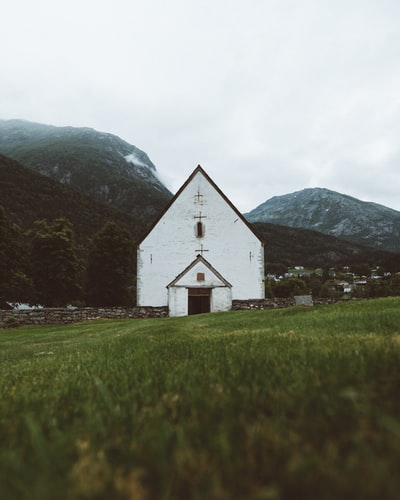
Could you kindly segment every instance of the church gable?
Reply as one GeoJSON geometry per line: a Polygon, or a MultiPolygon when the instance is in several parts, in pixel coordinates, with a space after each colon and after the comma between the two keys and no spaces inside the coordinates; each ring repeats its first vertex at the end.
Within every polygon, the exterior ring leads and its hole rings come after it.
{"type": "Polygon", "coordinates": [[[179,315],[188,309],[180,303],[187,299],[188,293],[193,295],[198,288],[210,289],[210,310],[220,310],[222,299],[224,309],[229,308],[228,299],[264,298],[264,254],[263,243],[252,227],[199,165],[173,198],[147,235],[138,247],[137,300],[138,305],[169,305],[171,314],[171,296],[179,309],[179,315]]]}
{"type": "Polygon", "coordinates": [[[186,181],[172,198],[160,216],[155,222],[142,241],[143,242],[147,237],[151,233],[155,230],[157,226],[161,226],[165,223],[165,219],[170,214],[183,216],[191,201],[198,209],[197,219],[193,226],[193,230],[198,236],[199,228],[205,228],[205,220],[206,216],[204,211],[209,204],[207,199],[210,189],[221,198],[221,206],[228,208],[236,215],[237,220],[247,227],[250,232],[264,245],[263,239],[257,234],[252,226],[208,175],[199,164],[186,181]],[[207,195],[203,189],[208,191],[207,195]]]}
{"type": "Polygon", "coordinates": [[[174,287],[186,287],[190,288],[201,287],[209,288],[222,287],[226,287],[231,288],[232,285],[205,259],[199,254],[196,259],[179,275],[167,286],[167,288],[174,287]]]}

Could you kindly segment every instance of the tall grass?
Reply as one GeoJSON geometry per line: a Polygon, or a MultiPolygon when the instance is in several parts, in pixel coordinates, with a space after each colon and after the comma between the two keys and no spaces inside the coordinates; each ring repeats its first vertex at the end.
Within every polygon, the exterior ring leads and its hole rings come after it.
{"type": "Polygon", "coordinates": [[[117,499],[354,499],[397,499],[400,487],[400,298],[395,298],[306,309],[294,308],[284,310],[225,313],[159,320],[101,321],[60,327],[31,327],[0,331],[1,392],[0,409],[0,497],[6,499],[72,499],[76,498],[117,499]]]}

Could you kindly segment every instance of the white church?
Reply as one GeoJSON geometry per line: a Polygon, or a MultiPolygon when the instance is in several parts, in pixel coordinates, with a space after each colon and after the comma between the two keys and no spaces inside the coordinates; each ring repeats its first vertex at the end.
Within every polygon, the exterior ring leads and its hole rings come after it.
{"type": "Polygon", "coordinates": [[[264,242],[254,231],[251,226],[202,168],[198,166],[179,190],[138,247],[137,270],[137,306],[168,306],[170,316],[182,316],[193,314],[230,310],[234,299],[264,299],[264,242]]]}

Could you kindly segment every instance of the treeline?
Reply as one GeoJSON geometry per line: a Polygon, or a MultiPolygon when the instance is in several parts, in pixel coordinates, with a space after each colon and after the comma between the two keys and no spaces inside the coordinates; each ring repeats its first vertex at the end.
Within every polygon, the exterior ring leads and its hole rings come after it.
{"type": "MultiPolygon", "coordinates": [[[[0,205],[0,308],[5,302],[16,303],[38,304],[48,307],[61,307],[69,304],[83,306],[123,306],[136,305],[136,246],[131,229],[114,221],[106,221],[100,229],[77,242],[73,225],[68,218],[57,218],[51,221],[45,219],[34,222],[29,230],[23,230],[13,222],[0,205]]],[[[372,276],[372,264],[355,263],[345,271],[326,268],[322,274],[315,273],[296,277],[287,277],[278,280],[271,278],[265,281],[266,297],[288,297],[310,293],[316,298],[363,297],[367,298],[394,295],[400,295],[400,255],[396,254],[386,266],[380,265],[380,277],[372,276]],[[365,283],[361,285],[354,283],[353,275],[366,276],[365,283]],[[348,281],[351,286],[351,292],[345,292],[339,281],[348,281]]],[[[286,275],[288,268],[284,264],[266,262],[266,270],[271,275],[286,275]]]]}
{"type": "Polygon", "coordinates": [[[133,305],[135,301],[135,286],[136,262],[135,243],[128,229],[110,221],[105,223],[103,227],[91,237],[88,245],[77,244],[71,222],[65,218],[59,218],[52,221],[43,220],[35,221],[30,231],[23,231],[16,225],[11,222],[4,209],[0,206],[0,304],[4,302],[38,304],[48,307],[60,307],[70,304],[77,305],[100,306],[133,305]]]}
{"type": "Polygon", "coordinates": [[[275,266],[286,267],[293,267],[301,264],[307,268],[332,267],[351,266],[366,262],[371,266],[379,265],[392,272],[400,271],[400,254],[386,251],[361,245],[318,232],[305,229],[288,227],[267,223],[261,223],[257,222],[252,225],[267,243],[265,250],[267,270],[269,273],[275,266]]]}
{"type": "Polygon", "coordinates": [[[311,294],[313,298],[336,299],[367,298],[374,298],[400,295],[400,274],[388,272],[381,276],[372,275],[372,270],[368,264],[360,264],[359,266],[355,265],[353,271],[364,270],[363,279],[356,279],[353,272],[343,272],[325,269],[322,274],[314,273],[295,277],[291,276],[287,276],[278,280],[274,278],[266,279],[265,286],[266,297],[271,298],[275,297],[286,298],[301,295],[311,294]]]}

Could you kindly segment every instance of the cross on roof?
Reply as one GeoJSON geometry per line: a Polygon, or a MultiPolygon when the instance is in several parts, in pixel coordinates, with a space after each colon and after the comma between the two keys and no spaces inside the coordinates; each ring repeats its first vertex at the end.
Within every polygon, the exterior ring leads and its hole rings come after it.
{"type": "Polygon", "coordinates": [[[201,248],[194,251],[199,252],[200,252],[200,253],[202,257],[204,252],[208,252],[209,251],[208,249],[204,249],[203,246],[203,244],[200,245],[201,248]]]}

